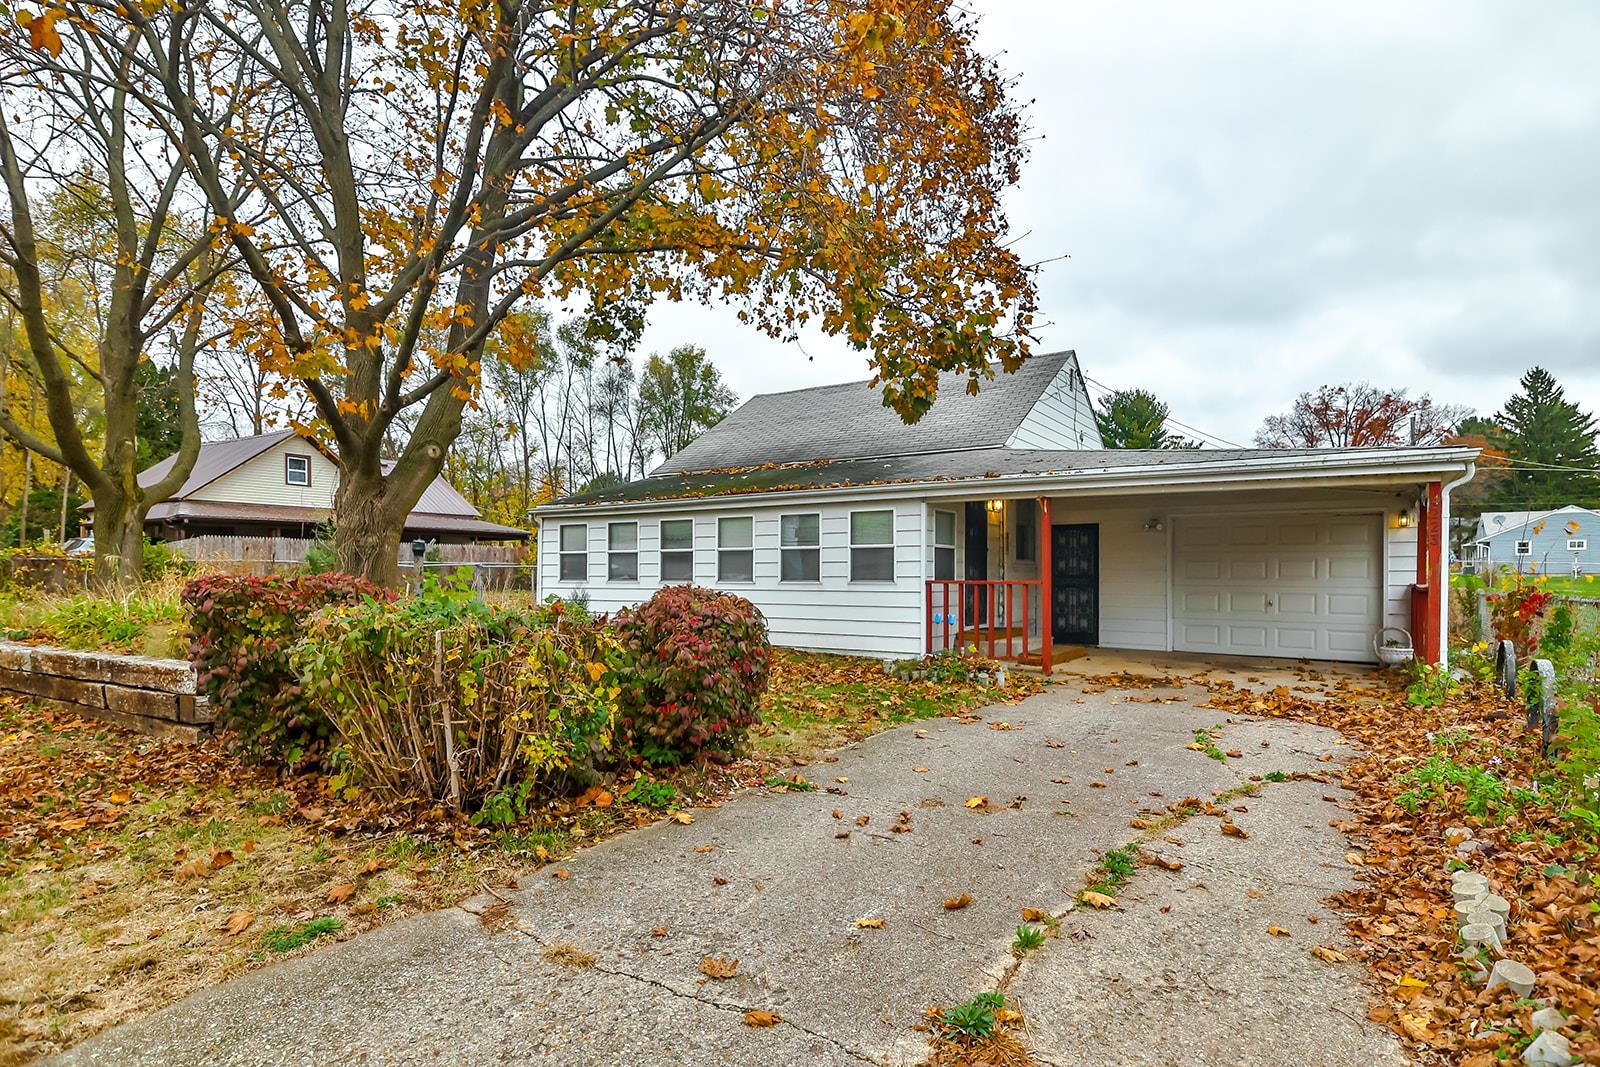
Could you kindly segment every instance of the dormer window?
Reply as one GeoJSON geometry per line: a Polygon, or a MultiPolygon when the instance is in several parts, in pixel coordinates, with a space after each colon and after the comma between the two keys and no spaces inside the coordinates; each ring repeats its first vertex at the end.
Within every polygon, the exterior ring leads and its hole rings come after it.
{"type": "Polygon", "coordinates": [[[286,462],[285,473],[286,484],[294,486],[307,486],[311,485],[310,460],[309,456],[289,454],[284,457],[286,462]]]}

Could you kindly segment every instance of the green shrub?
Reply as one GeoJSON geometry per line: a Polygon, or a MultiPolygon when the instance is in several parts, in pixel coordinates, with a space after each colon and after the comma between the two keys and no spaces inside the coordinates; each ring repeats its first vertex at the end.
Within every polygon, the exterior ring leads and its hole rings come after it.
{"type": "Polygon", "coordinates": [[[612,634],[583,619],[572,619],[560,606],[528,613],[490,607],[459,581],[429,575],[420,594],[395,603],[374,599],[329,607],[312,618],[290,659],[307,696],[330,717],[340,743],[340,769],[334,787],[360,790],[384,800],[437,800],[480,815],[478,821],[501,826],[514,823],[526,810],[532,786],[583,773],[609,745],[616,711],[620,650],[612,634]]]}
{"type": "Polygon", "coordinates": [[[231,732],[237,749],[252,759],[279,763],[295,768],[325,759],[334,727],[325,712],[306,699],[288,656],[303,627],[318,610],[329,605],[389,601],[393,595],[363,578],[338,574],[291,577],[239,577],[209,574],[186,584],[181,597],[190,612],[190,657],[198,673],[198,686],[214,707],[218,725],[231,732]]]}
{"type": "Polygon", "coordinates": [[[193,574],[197,568],[194,562],[175,550],[169,543],[151,541],[148,537],[143,540],[142,559],[142,577],[147,580],[161,579],[174,575],[185,576],[193,574]]]}
{"type": "Polygon", "coordinates": [[[753,604],[741,597],[687,584],[664,588],[645,603],[617,615],[616,632],[627,657],[619,706],[619,729],[635,754],[655,753],[685,759],[704,755],[721,759],[739,746],[751,727],[759,723],[758,702],[767,685],[772,651],[763,617],[753,604]]]}

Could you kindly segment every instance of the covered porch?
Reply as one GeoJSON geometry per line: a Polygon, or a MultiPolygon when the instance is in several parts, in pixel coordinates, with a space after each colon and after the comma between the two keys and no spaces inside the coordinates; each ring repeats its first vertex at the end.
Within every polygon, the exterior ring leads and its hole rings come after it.
{"type": "Polygon", "coordinates": [[[1376,657],[1374,646],[1409,635],[1418,658],[1437,663],[1442,652],[1441,611],[1445,589],[1442,486],[1437,482],[1309,488],[1174,487],[1164,492],[1007,494],[927,501],[924,612],[926,653],[969,647],[995,659],[1049,671],[1096,648],[1370,664],[1376,657]]]}

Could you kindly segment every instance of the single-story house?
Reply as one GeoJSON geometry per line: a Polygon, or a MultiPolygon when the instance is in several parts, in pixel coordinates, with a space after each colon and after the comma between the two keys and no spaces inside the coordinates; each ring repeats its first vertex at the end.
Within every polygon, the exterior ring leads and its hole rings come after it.
{"type": "MultiPolygon", "coordinates": [[[[308,538],[331,516],[340,469],[318,444],[288,429],[266,434],[204,443],[189,477],[174,496],[151,507],[146,519],[146,532],[153,540],[174,541],[208,534],[308,538]]],[[[429,485],[405,523],[405,537],[447,543],[527,540],[531,534],[525,529],[485,521],[469,501],[441,477],[429,485]]],[[[139,474],[141,485],[153,484],[169,471],[175,459],[169,456],[139,474]]],[[[85,534],[92,532],[93,502],[83,505],[85,534]]]]}
{"type": "Polygon", "coordinates": [[[1077,359],[1071,351],[1032,357],[1014,374],[999,374],[971,396],[959,376],[945,376],[933,408],[917,424],[905,425],[865,382],[756,396],[646,477],[620,486],[565,497],[539,508],[538,593],[585,599],[593,610],[609,611],[642,601],[663,585],[688,581],[737,592],[761,608],[775,642],[800,649],[908,658],[971,642],[995,656],[1047,666],[1073,646],[1366,662],[1385,627],[1409,629],[1421,657],[1440,660],[1446,601],[1443,544],[1451,488],[1472,477],[1477,449],[1453,447],[1322,450],[1104,450],[1077,359]]]}
{"type": "Polygon", "coordinates": [[[1574,575],[1600,573],[1600,512],[1574,505],[1551,510],[1504,512],[1486,512],[1480,515],[1476,529],[1463,557],[1464,562],[1481,571],[1510,567],[1522,573],[1570,574],[1574,575]]]}

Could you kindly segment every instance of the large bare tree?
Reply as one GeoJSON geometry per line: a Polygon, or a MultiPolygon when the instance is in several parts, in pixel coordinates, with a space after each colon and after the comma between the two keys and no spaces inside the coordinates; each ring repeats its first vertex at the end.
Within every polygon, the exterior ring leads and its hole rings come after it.
{"type": "Polygon", "coordinates": [[[203,204],[195,200],[179,147],[140,101],[143,33],[129,25],[106,27],[71,19],[55,8],[0,31],[0,64],[6,89],[0,124],[0,297],[21,319],[29,363],[41,390],[52,439],[33,432],[0,404],[0,430],[22,446],[68,468],[87,489],[94,504],[97,577],[116,584],[136,576],[142,560],[143,521],[150,507],[174,493],[191,472],[200,443],[195,401],[194,360],[212,337],[207,305],[227,264],[203,204]],[[139,365],[152,357],[173,368],[182,443],[167,474],[148,486],[138,484],[139,365]],[[68,283],[89,294],[93,315],[68,322],[58,292],[68,283]],[[98,412],[98,443],[92,440],[81,407],[86,381],[98,412]]]}

